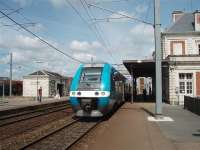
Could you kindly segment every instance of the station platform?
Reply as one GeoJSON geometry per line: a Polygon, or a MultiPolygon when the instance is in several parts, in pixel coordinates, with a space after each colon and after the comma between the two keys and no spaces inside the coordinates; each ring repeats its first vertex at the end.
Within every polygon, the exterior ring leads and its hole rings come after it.
{"type": "Polygon", "coordinates": [[[163,110],[163,114],[167,115],[172,120],[168,121],[149,121],[148,117],[152,117],[154,110],[155,104],[151,103],[125,103],[110,119],[105,121],[99,126],[95,129],[93,133],[84,139],[87,142],[83,142],[75,147],[74,150],[78,149],[85,150],[132,150],[200,150],[200,129],[200,116],[195,115],[179,106],[173,106],[164,104],[163,110]],[[199,136],[194,136],[193,131],[199,131],[199,136]]]}
{"type": "Polygon", "coordinates": [[[43,98],[41,102],[37,101],[35,98],[25,97],[5,97],[4,99],[0,99],[0,113],[4,112],[8,111],[6,112],[14,110],[21,109],[28,107],[36,107],[42,105],[53,104],[59,102],[67,101],[68,99],[68,97],[61,97],[60,99],[50,98],[43,98]]]}

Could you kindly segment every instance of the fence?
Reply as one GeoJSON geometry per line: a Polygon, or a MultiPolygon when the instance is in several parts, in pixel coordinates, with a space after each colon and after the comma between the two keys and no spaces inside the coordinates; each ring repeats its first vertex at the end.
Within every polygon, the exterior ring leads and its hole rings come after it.
{"type": "Polygon", "coordinates": [[[184,96],[184,109],[186,109],[196,114],[200,115],[200,97],[194,97],[184,96]]]}

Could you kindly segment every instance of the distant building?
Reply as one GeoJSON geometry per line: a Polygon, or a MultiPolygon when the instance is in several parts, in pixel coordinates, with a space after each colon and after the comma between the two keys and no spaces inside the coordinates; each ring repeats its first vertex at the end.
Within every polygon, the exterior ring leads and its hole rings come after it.
{"type": "Polygon", "coordinates": [[[137,87],[136,88],[137,92],[136,90],[137,94],[136,92],[137,95],[142,95],[143,94],[143,90],[146,89],[147,93],[147,95],[151,95],[152,93],[151,94],[152,84],[152,79],[149,77],[145,78],[147,77],[138,77],[136,83],[137,81],[136,85],[137,87]]]}
{"type": "Polygon", "coordinates": [[[163,87],[165,91],[164,96],[169,99],[170,103],[177,104],[184,104],[184,95],[193,96],[200,96],[200,12],[196,11],[193,13],[185,13],[181,11],[174,11],[172,14],[172,20],[173,22],[171,26],[162,33],[162,45],[163,59],[168,61],[168,67],[162,70],[164,74],[163,77],[165,81],[163,87]]]}
{"type": "Polygon", "coordinates": [[[58,93],[61,95],[59,96],[64,96],[68,95],[69,89],[69,85],[68,85],[70,81],[69,81],[68,77],[64,77],[61,75],[57,73],[44,70],[40,70],[23,77],[23,96],[29,97],[33,97],[37,96],[37,88],[39,89],[41,86],[42,90],[42,96],[47,97],[53,97],[58,93]]]}
{"type": "MultiPolygon", "coordinates": [[[[171,104],[184,104],[184,96],[191,96],[193,97],[200,96],[200,11],[196,11],[192,13],[187,13],[180,11],[174,11],[172,14],[172,25],[165,30],[165,31],[161,33],[162,59],[162,90],[163,100],[171,104]]],[[[136,90],[141,94],[141,90],[144,86],[145,82],[141,77],[152,77],[152,95],[155,96],[155,85],[156,81],[155,74],[155,52],[151,60],[124,60],[124,64],[132,76],[133,80],[133,96],[136,89],[138,85],[141,88],[136,90]]],[[[134,98],[137,100],[137,97],[131,97],[134,98]]]]}
{"type": "MultiPolygon", "coordinates": [[[[16,80],[12,80],[12,96],[22,96],[22,81],[16,80]]],[[[5,80],[4,81],[3,77],[0,77],[0,96],[4,95],[3,94],[3,81],[4,83],[4,92],[5,96],[9,96],[10,86],[10,81],[9,79],[5,80]]]]}

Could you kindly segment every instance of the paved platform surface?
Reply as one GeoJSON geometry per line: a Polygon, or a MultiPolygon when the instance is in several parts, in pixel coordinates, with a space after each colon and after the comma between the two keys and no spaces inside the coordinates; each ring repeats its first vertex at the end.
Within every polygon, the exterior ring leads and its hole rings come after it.
{"type": "MultiPolygon", "coordinates": [[[[164,104],[163,107],[163,114],[170,117],[175,121],[173,122],[159,122],[157,123],[164,135],[174,143],[178,150],[200,150],[200,116],[197,115],[187,110],[183,109],[183,106],[174,106],[166,104],[164,104]]],[[[151,114],[152,113],[153,113],[155,109],[155,105],[153,104],[138,104],[138,105],[151,114]]]]}
{"type": "Polygon", "coordinates": [[[61,97],[60,99],[50,98],[44,98],[43,97],[42,102],[37,101],[35,98],[21,97],[12,97],[10,98],[8,97],[4,99],[0,99],[0,111],[8,110],[12,109],[25,107],[30,106],[39,105],[48,103],[52,103],[58,101],[65,101],[69,98],[67,97],[61,97]]]}
{"type": "Polygon", "coordinates": [[[159,127],[157,123],[148,121],[147,118],[150,115],[140,107],[142,106],[135,104],[125,103],[109,120],[104,121],[101,126],[96,128],[94,133],[92,136],[88,136],[89,138],[85,144],[76,145],[78,146],[73,149],[90,150],[175,150],[176,148],[172,141],[167,138],[162,132],[159,127]]]}

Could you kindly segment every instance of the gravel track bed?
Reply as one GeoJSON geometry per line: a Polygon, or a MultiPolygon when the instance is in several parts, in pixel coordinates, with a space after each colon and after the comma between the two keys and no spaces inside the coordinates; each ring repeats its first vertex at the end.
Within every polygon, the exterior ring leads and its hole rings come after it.
{"type": "Polygon", "coordinates": [[[74,121],[72,118],[72,115],[70,115],[68,116],[50,123],[46,123],[46,125],[41,126],[34,129],[35,130],[30,130],[25,132],[0,141],[0,149],[3,150],[8,150],[10,149],[15,150],[20,149],[25,146],[31,143],[36,140],[40,139],[40,138],[53,132],[60,128],[61,128],[74,121]]]}
{"type": "Polygon", "coordinates": [[[70,146],[69,150],[88,150],[88,143],[96,143],[96,135],[103,133],[107,128],[107,123],[103,121],[90,132],[83,137],[85,138],[82,138],[79,142],[75,144],[71,147],[70,146]]]}
{"type": "Polygon", "coordinates": [[[86,134],[88,131],[96,125],[99,123],[95,122],[79,122],[81,121],[77,122],[68,127],[65,128],[58,132],[57,132],[54,134],[33,145],[30,147],[28,147],[28,149],[35,150],[41,149],[46,150],[53,149],[58,150],[56,149],[62,150],[66,149],[72,144],[78,140],[79,140],[79,138],[86,134]]]}
{"type": "Polygon", "coordinates": [[[64,104],[59,105],[55,107],[39,108],[41,109],[29,111],[21,113],[17,113],[13,115],[12,114],[8,116],[4,116],[0,117],[0,127],[11,124],[17,122],[29,119],[43,115],[45,115],[51,113],[56,112],[63,109],[64,110],[65,108],[69,108],[70,107],[69,104],[64,104]]]}
{"type": "Polygon", "coordinates": [[[34,129],[44,125],[48,124],[52,122],[63,118],[72,114],[72,110],[70,107],[69,109],[61,110],[57,112],[55,112],[48,114],[36,117],[37,118],[34,118],[22,121],[7,125],[7,126],[0,127],[0,139],[1,141],[16,135],[24,133],[24,132],[33,131],[34,129]]]}

